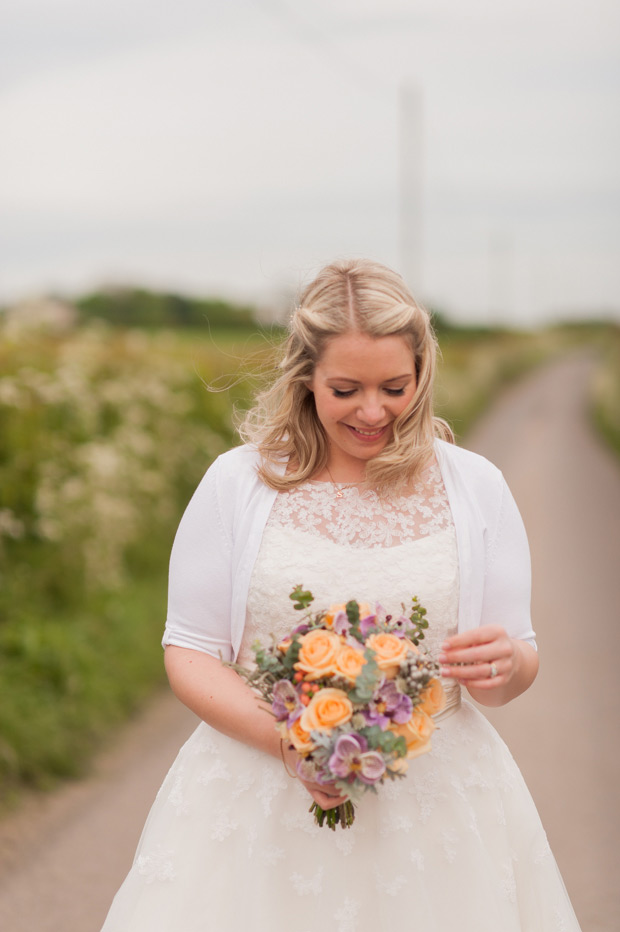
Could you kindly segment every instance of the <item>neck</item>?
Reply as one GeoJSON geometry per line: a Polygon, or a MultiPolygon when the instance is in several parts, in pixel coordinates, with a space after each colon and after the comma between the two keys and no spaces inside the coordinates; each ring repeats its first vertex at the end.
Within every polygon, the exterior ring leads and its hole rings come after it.
{"type": "Polygon", "coordinates": [[[343,484],[357,485],[365,483],[365,468],[355,469],[336,463],[329,463],[313,478],[323,481],[330,481],[337,484],[343,484]]]}

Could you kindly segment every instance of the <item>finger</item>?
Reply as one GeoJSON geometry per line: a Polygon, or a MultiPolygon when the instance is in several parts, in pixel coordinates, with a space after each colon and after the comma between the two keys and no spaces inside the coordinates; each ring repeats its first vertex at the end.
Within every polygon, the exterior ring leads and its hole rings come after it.
{"type": "Polygon", "coordinates": [[[492,642],[506,636],[505,629],[498,625],[486,625],[453,635],[445,639],[441,646],[442,650],[449,651],[492,642]]]}
{"type": "Polygon", "coordinates": [[[460,650],[456,650],[440,653],[438,659],[440,663],[449,665],[462,664],[467,665],[489,663],[508,656],[510,652],[506,645],[496,642],[492,643],[460,650]]]}
{"type": "Polygon", "coordinates": [[[505,661],[501,661],[497,659],[493,661],[487,661],[476,664],[454,665],[445,664],[441,666],[440,671],[441,676],[445,678],[451,678],[461,683],[468,685],[472,685],[476,682],[486,680],[496,681],[508,672],[508,666],[505,661]]]}
{"type": "Polygon", "coordinates": [[[334,796],[326,793],[320,790],[316,790],[310,794],[322,809],[329,810],[345,803],[348,797],[340,795],[334,796]]]}

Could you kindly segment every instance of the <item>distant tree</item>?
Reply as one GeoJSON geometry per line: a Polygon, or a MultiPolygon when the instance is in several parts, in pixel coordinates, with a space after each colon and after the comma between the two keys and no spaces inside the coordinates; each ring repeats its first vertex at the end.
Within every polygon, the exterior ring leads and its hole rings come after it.
{"type": "Polygon", "coordinates": [[[161,327],[236,328],[247,329],[256,327],[255,313],[251,307],[238,305],[221,299],[192,298],[173,293],[155,292],[144,289],[127,289],[119,288],[99,291],[79,298],[75,303],[82,320],[102,319],[115,326],[156,328],[161,327]]]}

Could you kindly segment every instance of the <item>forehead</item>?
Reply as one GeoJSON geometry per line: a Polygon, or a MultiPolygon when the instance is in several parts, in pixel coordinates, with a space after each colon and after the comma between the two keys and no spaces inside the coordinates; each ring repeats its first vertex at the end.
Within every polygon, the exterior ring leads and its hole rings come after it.
{"type": "Polygon", "coordinates": [[[349,378],[362,381],[361,375],[365,378],[375,377],[384,380],[402,375],[415,373],[415,362],[410,345],[406,338],[398,335],[374,337],[358,332],[350,332],[332,338],[327,343],[317,363],[316,369],[324,378],[349,378]]]}

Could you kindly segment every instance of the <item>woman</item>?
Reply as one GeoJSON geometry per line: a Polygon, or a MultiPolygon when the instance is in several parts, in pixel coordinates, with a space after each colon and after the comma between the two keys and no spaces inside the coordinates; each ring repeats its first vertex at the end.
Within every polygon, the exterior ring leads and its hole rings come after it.
{"type": "Polygon", "coordinates": [[[464,689],[483,705],[503,705],[527,689],[537,674],[538,660],[529,615],[530,572],[527,540],[517,508],[499,471],[484,459],[454,446],[448,426],[431,414],[436,345],[427,314],[414,301],[399,276],[375,262],[355,261],[327,266],[305,291],[294,313],[278,379],[257,400],[240,430],[247,444],[220,457],[207,472],[181,522],[172,553],[165,658],[171,687],[203,721],[178,756],[155,802],[132,869],[108,916],[104,932],[222,932],[247,928],[315,932],[324,924],[338,932],[392,929],[487,931],[579,929],[530,795],[505,745],[480,713],[460,696],[464,689]],[[352,598],[397,609],[417,594],[431,622],[425,643],[440,660],[447,700],[429,753],[412,761],[406,777],[363,797],[353,828],[331,832],[318,828],[308,810],[313,799],[326,809],[344,802],[336,788],[293,778],[297,753],[281,744],[273,723],[247,686],[221,659],[251,663],[251,643],[285,633],[298,621],[287,594],[299,582],[314,593],[316,608],[352,598]]]}

